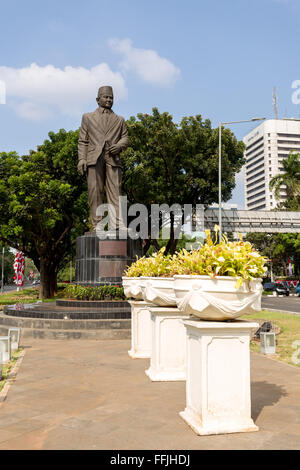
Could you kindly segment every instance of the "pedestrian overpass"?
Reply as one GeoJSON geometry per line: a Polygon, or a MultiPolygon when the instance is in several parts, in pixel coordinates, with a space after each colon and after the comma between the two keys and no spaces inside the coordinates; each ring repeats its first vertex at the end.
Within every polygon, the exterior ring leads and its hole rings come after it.
{"type": "MultiPolygon", "coordinates": [[[[258,211],[240,210],[224,209],[222,212],[222,232],[238,232],[242,233],[251,232],[282,233],[300,233],[300,211],[290,212],[292,211],[258,211]]],[[[215,226],[219,224],[219,208],[210,208],[203,211],[201,215],[202,221],[204,228],[213,230],[215,226]]]]}

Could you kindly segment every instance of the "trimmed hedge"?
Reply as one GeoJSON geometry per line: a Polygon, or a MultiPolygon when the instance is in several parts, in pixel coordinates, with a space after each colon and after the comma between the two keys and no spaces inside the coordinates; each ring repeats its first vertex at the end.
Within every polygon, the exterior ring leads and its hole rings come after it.
{"type": "Polygon", "coordinates": [[[89,286],[86,287],[78,285],[71,284],[66,287],[64,292],[64,296],[71,299],[82,300],[125,300],[124,290],[123,287],[110,285],[97,287],[89,286]]]}

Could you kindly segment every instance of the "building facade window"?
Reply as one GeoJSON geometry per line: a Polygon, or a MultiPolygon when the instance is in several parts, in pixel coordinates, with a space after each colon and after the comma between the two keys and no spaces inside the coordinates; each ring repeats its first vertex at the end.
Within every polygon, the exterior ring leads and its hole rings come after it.
{"type": "MultiPolygon", "coordinates": [[[[287,119],[277,120],[266,120],[244,137],[244,141],[246,148],[244,155],[246,158],[244,182],[245,180],[245,201],[246,205],[249,210],[260,210],[274,208],[277,203],[271,193],[269,186],[270,179],[283,171],[282,161],[286,159],[291,151],[300,152],[300,120],[287,119]],[[259,139],[256,135],[260,135],[259,139]],[[256,140],[252,137],[255,136],[256,140]]],[[[286,190],[282,188],[279,202],[285,200],[286,196],[286,190]]]]}
{"type": "Polygon", "coordinates": [[[251,201],[248,205],[248,207],[252,207],[256,205],[258,205],[264,203],[265,203],[265,198],[262,198],[256,201],[252,202],[251,201]]]}
{"type": "Polygon", "coordinates": [[[251,196],[247,198],[247,202],[248,201],[252,200],[260,196],[265,195],[265,191],[262,191],[258,193],[251,196]]]}

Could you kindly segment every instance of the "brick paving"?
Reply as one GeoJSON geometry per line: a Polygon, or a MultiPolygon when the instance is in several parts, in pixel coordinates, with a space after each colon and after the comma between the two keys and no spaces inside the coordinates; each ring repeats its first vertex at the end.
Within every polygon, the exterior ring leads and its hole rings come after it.
{"type": "Polygon", "coordinates": [[[290,366],[257,354],[251,354],[252,409],[252,417],[261,430],[257,432],[209,436],[197,436],[177,414],[185,408],[185,382],[151,382],[144,372],[150,361],[146,359],[131,359],[127,352],[130,348],[130,340],[109,340],[105,341],[87,340],[36,340],[24,337],[23,342],[26,351],[15,381],[10,388],[6,399],[0,406],[0,449],[20,450],[39,449],[108,449],[112,450],[167,449],[171,450],[190,449],[300,449],[300,368],[290,366]]]}

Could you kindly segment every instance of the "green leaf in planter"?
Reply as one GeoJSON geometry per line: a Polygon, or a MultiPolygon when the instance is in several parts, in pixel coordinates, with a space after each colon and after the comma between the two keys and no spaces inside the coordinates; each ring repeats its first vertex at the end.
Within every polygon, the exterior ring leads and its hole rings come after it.
{"type": "MultiPolygon", "coordinates": [[[[151,277],[181,275],[208,275],[213,278],[217,276],[232,276],[238,278],[237,287],[241,285],[243,281],[249,281],[256,278],[260,278],[264,274],[267,269],[265,265],[267,258],[259,254],[248,241],[244,242],[240,236],[240,241],[229,242],[225,235],[220,243],[213,240],[210,231],[206,231],[206,243],[197,250],[191,251],[181,250],[173,255],[164,256],[164,248],[157,253],[148,258],[143,257],[139,259],[128,268],[125,274],[129,277],[149,276],[151,277]]],[[[216,226],[214,231],[218,232],[218,227],[216,226]]]]}

